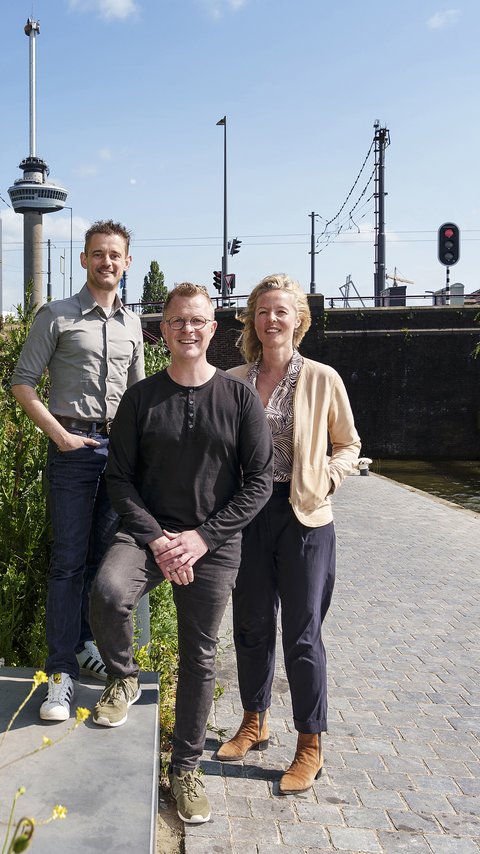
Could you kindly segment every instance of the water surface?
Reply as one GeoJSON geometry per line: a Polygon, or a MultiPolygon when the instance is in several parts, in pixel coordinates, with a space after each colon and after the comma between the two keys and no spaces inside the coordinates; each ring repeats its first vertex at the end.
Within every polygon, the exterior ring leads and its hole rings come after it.
{"type": "Polygon", "coordinates": [[[395,459],[393,460],[375,460],[370,469],[374,472],[455,503],[474,511],[480,512],[480,461],[446,460],[425,461],[403,460],[395,459]]]}

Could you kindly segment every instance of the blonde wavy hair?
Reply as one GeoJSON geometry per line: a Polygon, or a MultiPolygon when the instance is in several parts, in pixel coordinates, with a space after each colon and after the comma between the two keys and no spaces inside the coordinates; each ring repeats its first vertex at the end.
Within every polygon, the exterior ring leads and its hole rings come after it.
{"type": "Polygon", "coordinates": [[[246,362],[250,363],[255,361],[262,355],[262,345],[255,331],[255,315],[258,298],[266,292],[273,290],[280,290],[292,295],[300,325],[293,332],[293,347],[298,347],[311,325],[311,316],[306,294],[301,288],[298,282],[283,273],[268,275],[255,286],[248,299],[246,306],[238,316],[238,320],[243,323],[244,328],[236,343],[246,362]]]}

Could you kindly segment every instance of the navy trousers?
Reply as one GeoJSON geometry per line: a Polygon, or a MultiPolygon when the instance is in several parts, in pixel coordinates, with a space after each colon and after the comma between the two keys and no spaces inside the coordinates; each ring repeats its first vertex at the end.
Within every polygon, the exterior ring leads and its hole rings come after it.
{"type": "Polygon", "coordinates": [[[48,649],[46,673],[66,672],[74,679],[79,678],[79,668],[75,653],[83,648],[84,642],[93,638],[88,619],[90,590],[93,578],[117,526],[118,518],[109,503],[104,478],[108,449],[108,438],[95,433],[90,436],[100,443],[99,447],[86,446],[72,451],[60,452],[53,442],[49,443],[47,463],[48,502],[53,538],[49,574],[46,616],[46,630],[48,649]]]}
{"type": "Polygon", "coordinates": [[[281,606],[282,639],[286,671],[291,693],[295,729],[303,733],[319,733],[327,729],[327,688],[326,655],[322,637],[322,623],[330,605],[335,581],[335,532],[333,522],[318,528],[309,528],[299,523],[288,501],[289,484],[277,484],[267,504],[243,532],[242,557],[233,598],[234,635],[240,693],[244,710],[263,711],[270,706],[274,673],[277,618],[279,602],[281,606]]]}

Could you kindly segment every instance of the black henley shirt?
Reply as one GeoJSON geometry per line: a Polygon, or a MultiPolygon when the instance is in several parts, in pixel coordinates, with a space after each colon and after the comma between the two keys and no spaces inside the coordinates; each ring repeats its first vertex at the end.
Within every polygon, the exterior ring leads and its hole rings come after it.
{"type": "Polygon", "coordinates": [[[196,529],[211,551],[239,533],[263,507],[272,492],[273,458],[272,439],[262,404],[257,394],[249,384],[220,370],[206,383],[197,387],[181,386],[174,382],[165,370],[133,385],[123,396],[112,428],[106,477],[111,504],[121,518],[121,526],[142,546],[161,536],[163,527],[174,532],[196,529]]]}

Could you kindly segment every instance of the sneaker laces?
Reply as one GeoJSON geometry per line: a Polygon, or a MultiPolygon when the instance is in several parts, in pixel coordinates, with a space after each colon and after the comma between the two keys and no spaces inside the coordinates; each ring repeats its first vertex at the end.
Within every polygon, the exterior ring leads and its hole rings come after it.
{"type": "Polygon", "coordinates": [[[107,685],[102,695],[101,700],[102,705],[107,703],[114,705],[116,699],[124,699],[127,703],[129,699],[128,692],[128,684],[125,679],[121,679],[117,678],[107,685]]]}
{"type": "Polygon", "coordinates": [[[204,790],[205,788],[204,784],[198,775],[191,771],[178,778],[183,792],[188,799],[192,802],[197,796],[197,786],[200,785],[204,790]]]}
{"type": "Polygon", "coordinates": [[[70,687],[68,677],[64,678],[59,682],[55,682],[50,676],[46,698],[49,703],[66,701],[70,690],[70,687]]]}

